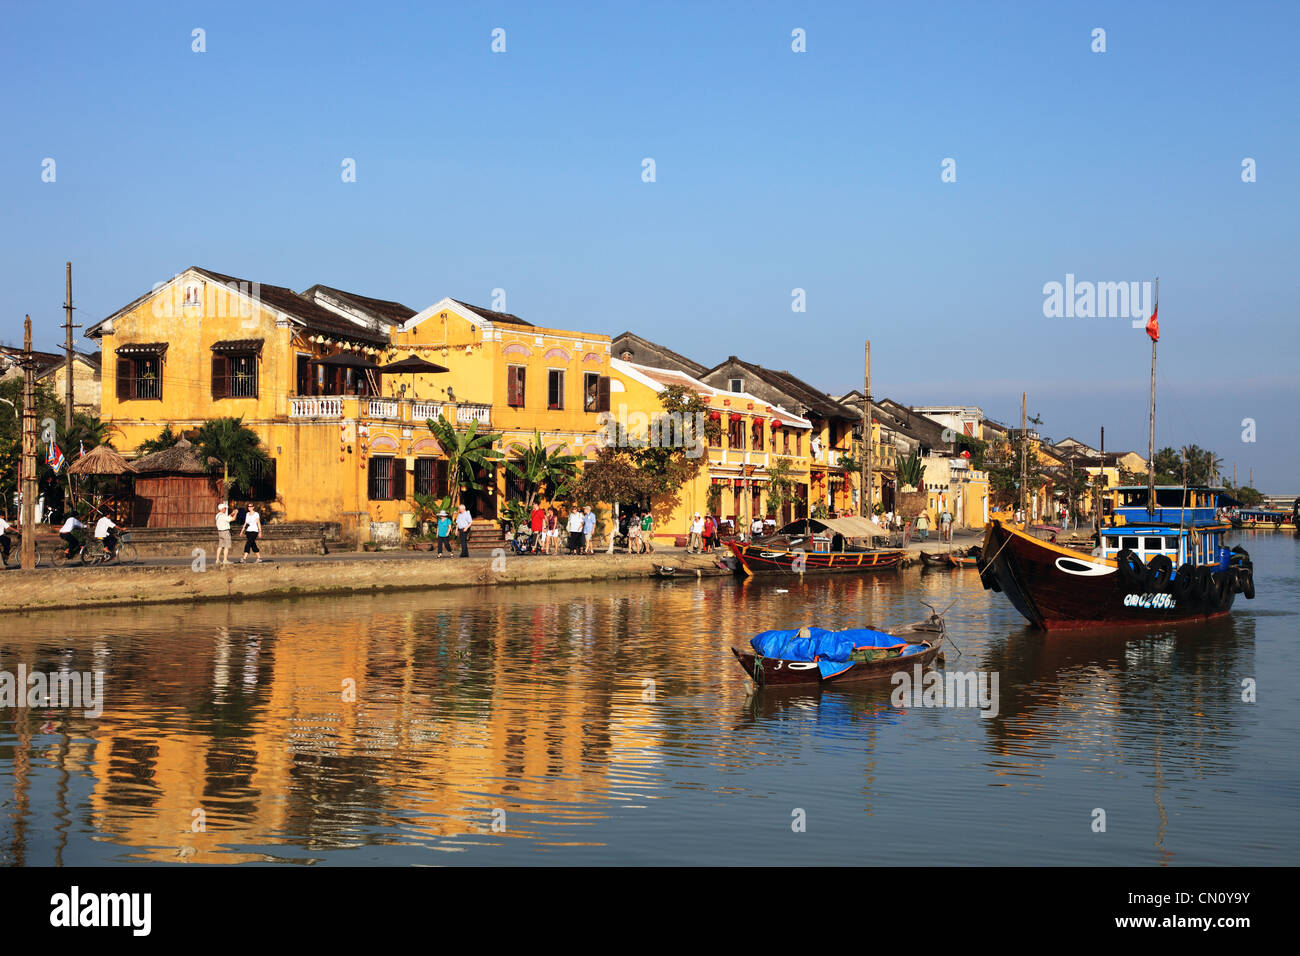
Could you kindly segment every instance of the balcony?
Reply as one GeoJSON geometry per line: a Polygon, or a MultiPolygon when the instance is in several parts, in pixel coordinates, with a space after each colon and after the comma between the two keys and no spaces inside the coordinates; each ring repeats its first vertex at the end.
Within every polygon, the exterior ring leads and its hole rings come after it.
{"type": "Polygon", "coordinates": [[[386,398],[347,396],[289,396],[289,419],[294,420],[368,420],[409,425],[422,425],[428,420],[445,416],[457,426],[466,426],[472,422],[489,427],[491,423],[491,406],[487,404],[434,402],[400,398],[386,398]]]}

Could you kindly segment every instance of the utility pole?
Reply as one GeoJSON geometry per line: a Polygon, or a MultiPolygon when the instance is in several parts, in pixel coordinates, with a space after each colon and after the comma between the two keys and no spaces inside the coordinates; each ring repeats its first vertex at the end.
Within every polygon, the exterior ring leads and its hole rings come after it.
{"type": "MultiPolygon", "coordinates": [[[[1157,340],[1152,337],[1152,349],[1150,399],[1149,450],[1148,479],[1148,498],[1147,509],[1149,517],[1154,517],[1156,504],[1154,456],[1156,385],[1157,340]]],[[[1154,300],[1158,307],[1158,286],[1159,280],[1157,276],[1155,280],[1154,300]]]]}
{"type": "Polygon", "coordinates": [[[874,493],[872,443],[873,439],[872,418],[871,375],[870,340],[865,341],[865,366],[863,416],[864,423],[863,430],[865,452],[863,464],[863,488],[860,498],[864,502],[862,516],[869,521],[874,513],[874,493]]]}
{"type": "Polygon", "coordinates": [[[32,352],[32,331],[30,315],[26,315],[24,324],[22,445],[21,450],[21,513],[22,537],[20,555],[20,565],[23,570],[33,570],[36,564],[35,543],[35,511],[37,466],[36,453],[37,425],[35,404],[34,363],[32,352]]]}
{"type": "Polygon", "coordinates": [[[1027,457],[1029,444],[1027,434],[1027,393],[1022,391],[1022,416],[1020,437],[1022,442],[1021,451],[1021,494],[1023,513],[1023,527],[1027,530],[1029,526],[1029,499],[1027,457]]]}
{"type": "Polygon", "coordinates": [[[1098,495],[1095,504],[1096,529],[1100,531],[1104,506],[1103,502],[1107,480],[1105,473],[1105,459],[1104,426],[1100,427],[1100,459],[1098,495]]]}
{"type": "Polygon", "coordinates": [[[73,308],[72,301],[72,273],[71,262],[66,262],[66,297],[64,305],[65,313],[65,349],[66,353],[65,368],[66,381],[65,394],[65,433],[70,432],[72,427],[74,402],[73,365],[73,329],[80,326],[74,326],[72,319],[73,308]]]}

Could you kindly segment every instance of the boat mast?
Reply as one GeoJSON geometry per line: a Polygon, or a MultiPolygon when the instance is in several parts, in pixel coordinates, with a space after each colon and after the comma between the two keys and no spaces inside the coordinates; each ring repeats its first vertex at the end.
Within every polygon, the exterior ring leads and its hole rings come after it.
{"type": "Polygon", "coordinates": [[[1027,460],[1028,448],[1026,407],[1027,403],[1027,393],[1022,391],[1022,415],[1020,436],[1021,440],[1021,497],[1023,512],[1023,527],[1027,530],[1029,526],[1029,494],[1027,474],[1027,460]]]}
{"type": "MultiPolygon", "coordinates": [[[[1154,458],[1156,378],[1156,358],[1157,340],[1152,338],[1152,349],[1150,393],[1149,453],[1148,460],[1148,503],[1147,508],[1149,518],[1154,518],[1155,503],[1155,481],[1154,458]]],[[[1158,276],[1155,281],[1153,309],[1158,307],[1158,276]]]]}

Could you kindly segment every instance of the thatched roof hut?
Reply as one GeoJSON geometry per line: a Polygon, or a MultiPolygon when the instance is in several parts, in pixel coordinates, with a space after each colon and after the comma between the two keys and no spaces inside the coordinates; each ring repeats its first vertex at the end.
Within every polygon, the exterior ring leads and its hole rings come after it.
{"type": "Polygon", "coordinates": [[[193,527],[212,526],[217,504],[224,498],[223,489],[202,457],[185,438],[181,438],[173,447],[142,457],[131,464],[135,475],[135,512],[137,523],[149,527],[193,527]]]}
{"type": "Polygon", "coordinates": [[[133,469],[132,465],[113,449],[106,445],[100,445],[79,458],[69,466],[69,473],[77,475],[119,475],[131,473],[133,469]]]}
{"type": "Polygon", "coordinates": [[[207,475],[211,473],[205,462],[189,441],[181,437],[174,445],[169,448],[144,456],[131,463],[132,470],[138,475],[207,475]]]}

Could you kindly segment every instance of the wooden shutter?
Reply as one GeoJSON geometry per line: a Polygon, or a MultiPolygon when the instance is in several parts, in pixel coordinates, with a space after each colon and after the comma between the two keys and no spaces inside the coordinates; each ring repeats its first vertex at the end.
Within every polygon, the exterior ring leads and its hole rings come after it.
{"type": "Polygon", "coordinates": [[[222,399],[230,397],[230,359],[226,354],[217,353],[212,356],[212,368],[211,395],[213,399],[222,399]]]}
{"type": "Polygon", "coordinates": [[[116,392],[116,397],[119,401],[134,398],[134,362],[128,358],[119,357],[117,361],[116,392]]]}
{"type": "Polygon", "coordinates": [[[434,494],[441,499],[449,494],[448,481],[448,460],[439,458],[434,462],[434,475],[435,487],[434,494]]]}
{"type": "Polygon", "coordinates": [[[508,366],[508,405],[516,407],[523,407],[525,398],[525,368],[518,366],[508,366]]]}
{"type": "Polygon", "coordinates": [[[599,376],[597,384],[597,394],[595,412],[610,412],[610,376],[599,376]]]}
{"type": "Polygon", "coordinates": [[[406,473],[405,458],[395,457],[390,460],[391,471],[391,486],[393,499],[399,501],[406,500],[406,473]]]}

